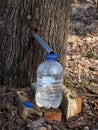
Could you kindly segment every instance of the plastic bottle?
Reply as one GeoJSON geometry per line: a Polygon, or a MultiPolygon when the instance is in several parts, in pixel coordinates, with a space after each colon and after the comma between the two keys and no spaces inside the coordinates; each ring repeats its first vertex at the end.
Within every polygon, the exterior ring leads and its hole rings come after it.
{"type": "Polygon", "coordinates": [[[37,79],[36,83],[37,83],[36,93],[35,97],[36,103],[39,107],[50,108],[58,108],[62,100],[62,96],[63,80],[63,68],[59,62],[57,62],[57,58],[60,56],[57,54],[47,54],[46,56],[46,60],[40,64],[37,70],[37,79]]]}

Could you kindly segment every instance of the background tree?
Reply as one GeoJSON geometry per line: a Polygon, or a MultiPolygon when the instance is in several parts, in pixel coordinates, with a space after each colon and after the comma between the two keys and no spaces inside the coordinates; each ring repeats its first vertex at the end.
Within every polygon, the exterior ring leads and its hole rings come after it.
{"type": "Polygon", "coordinates": [[[7,85],[11,87],[24,87],[35,80],[36,72],[36,70],[40,62],[44,61],[45,52],[40,46],[39,44],[32,40],[32,35],[35,31],[36,32],[53,48],[56,53],[60,53],[61,55],[61,62],[65,68],[65,61],[66,49],[68,33],[69,24],[70,10],[70,0],[13,0],[1,0],[0,3],[0,45],[1,43],[0,50],[0,58],[1,62],[0,64],[1,70],[0,74],[1,84],[3,84],[7,85]]]}
{"type": "Polygon", "coordinates": [[[97,1],[97,9],[96,7],[98,13],[98,0],[97,1]]]}

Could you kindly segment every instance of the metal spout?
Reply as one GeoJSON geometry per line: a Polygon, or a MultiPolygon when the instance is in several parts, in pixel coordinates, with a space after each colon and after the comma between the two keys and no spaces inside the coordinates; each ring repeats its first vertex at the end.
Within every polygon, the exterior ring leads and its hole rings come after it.
{"type": "Polygon", "coordinates": [[[47,52],[51,54],[51,53],[54,54],[54,53],[53,49],[49,47],[49,46],[38,34],[34,33],[33,36],[34,39],[44,48],[47,52]]]}

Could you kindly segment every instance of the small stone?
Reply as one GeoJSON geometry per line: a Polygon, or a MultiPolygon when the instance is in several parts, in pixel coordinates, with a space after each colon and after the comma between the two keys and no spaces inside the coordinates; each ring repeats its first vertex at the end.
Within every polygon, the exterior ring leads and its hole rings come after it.
{"type": "Polygon", "coordinates": [[[67,88],[64,86],[63,93],[63,99],[61,105],[61,109],[63,113],[63,115],[66,115],[65,119],[66,117],[67,119],[77,115],[81,112],[82,108],[82,99],[78,96],[76,92],[72,90],[67,88]]]}
{"type": "Polygon", "coordinates": [[[62,118],[62,113],[60,109],[58,108],[56,109],[48,109],[46,110],[45,108],[44,112],[43,119],[47,121],[52,121],[50,120],[61,122],[62,118]]]}

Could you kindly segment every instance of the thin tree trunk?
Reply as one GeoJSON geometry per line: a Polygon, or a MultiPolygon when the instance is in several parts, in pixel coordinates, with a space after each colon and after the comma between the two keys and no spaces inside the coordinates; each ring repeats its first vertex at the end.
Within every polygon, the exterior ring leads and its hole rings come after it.
{"type": "Polygon", "coordinates": [[[38,43],[32,40],[32,35],[35,31],[36,32],[54,49],[55,53],[57,53],[61,54],[61,62],[65,68],[66,57],[65,59],[66,52],[67,38],[68,34],[70,11],[70,1],[68,0],[16,0],[5,0],[7,2],[3,2],[4,0],[0,0],[0,5],[3,4],[5,9],[3,13],[4,17],[4,26],[0,33],[3,31],[1,44],[1,50],[2,60],[1,64],[2,68],[2,73],[1,77],[3,80],[3,84],[7,85],[11,87],[24,87],[32,82],[34,82],[36,75],[36,70],[40,62],[44,61],[44,57],[46,52],[42,49],[38,43]]]}
{"type": "Polygon", "coordinates": [[[97,5],[96,10],[98,13],[98,0],[97,1],[97,5]]]}

